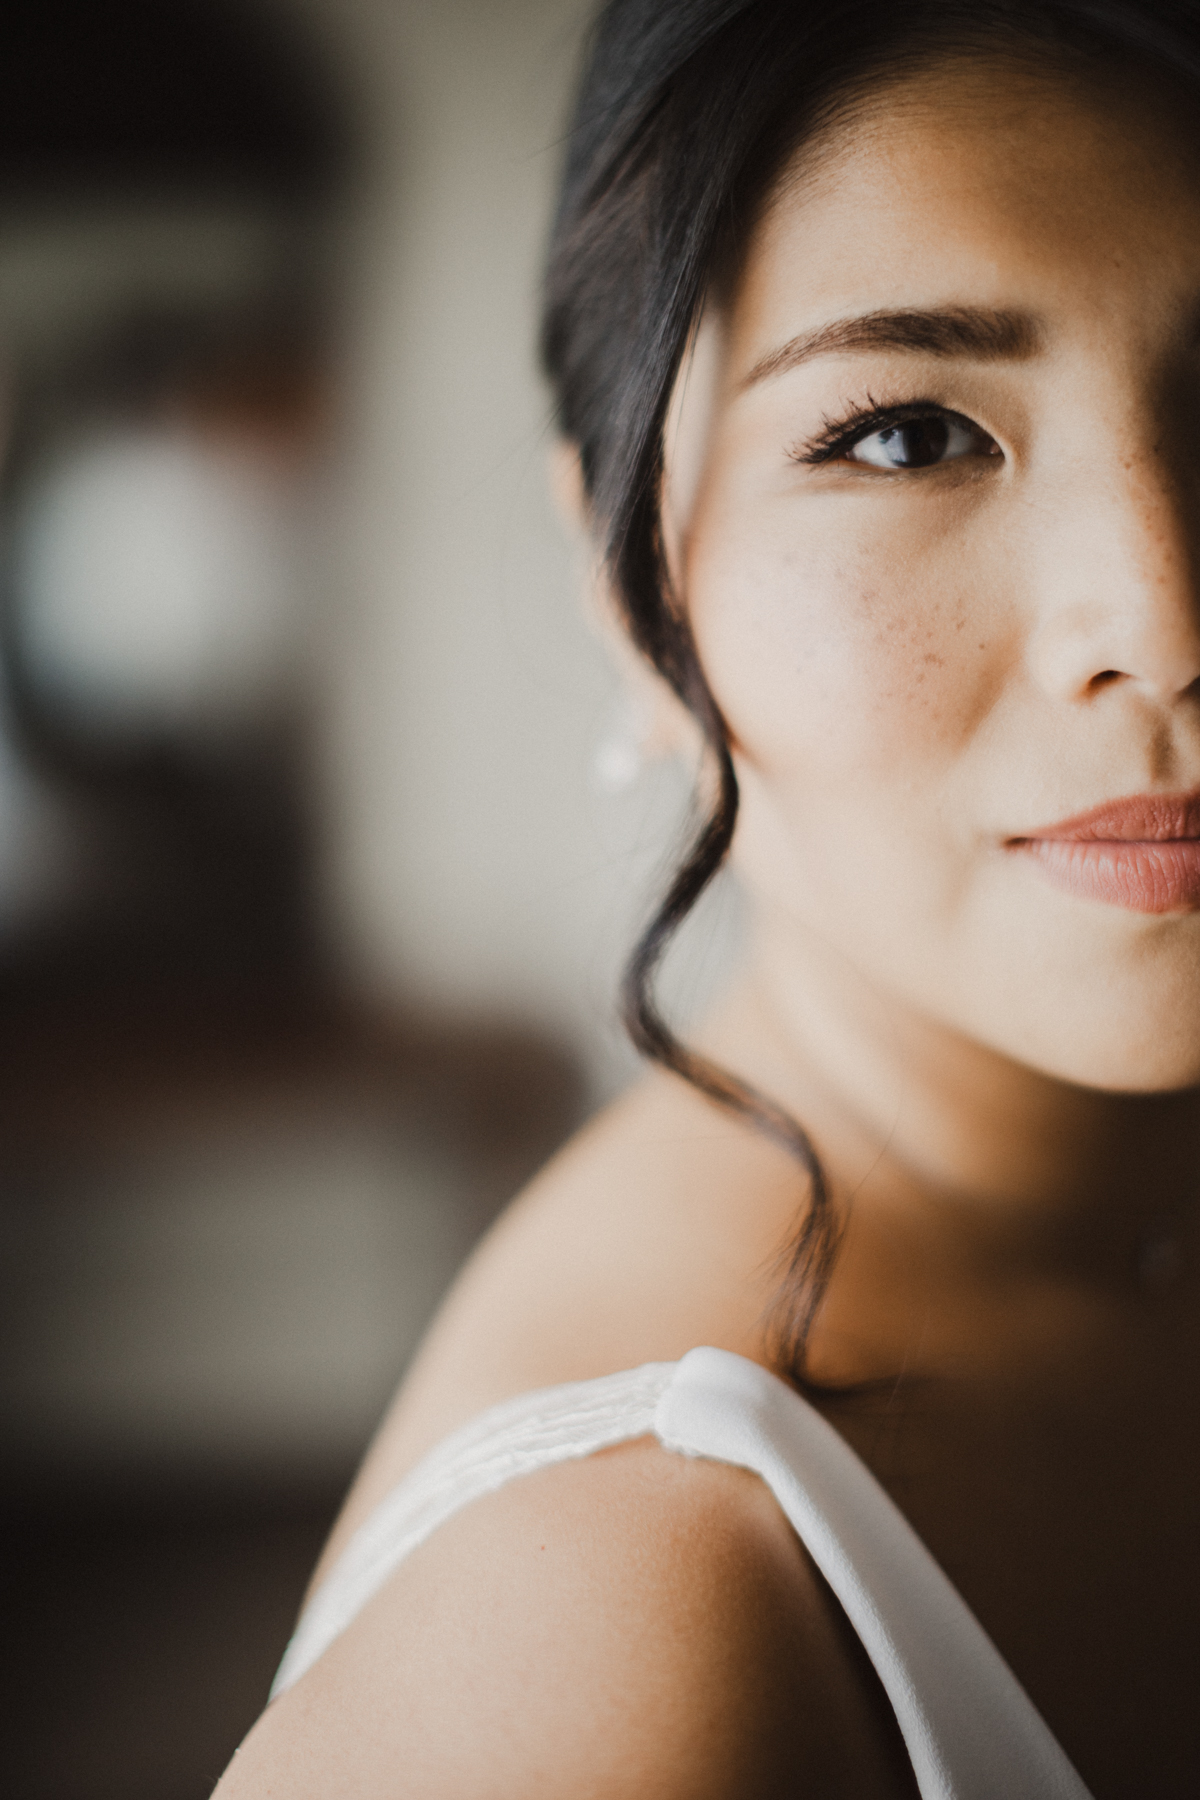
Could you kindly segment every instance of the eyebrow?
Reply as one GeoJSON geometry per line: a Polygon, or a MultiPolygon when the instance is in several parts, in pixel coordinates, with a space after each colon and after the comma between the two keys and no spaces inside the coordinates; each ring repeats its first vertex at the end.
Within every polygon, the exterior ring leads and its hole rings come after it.
{"type": "Polygon", "coordinates": [[[988,361],[1024,359],[1036,353],[1042,334],[1033,315],[1009,311],[971,308],[948,308],[931,310],[883,310],[831,322],[810,333],[799,335],[763,357],[739,385],[744,390],[820,356],[896,350],[945,357],[959,356],[988,361]]]}

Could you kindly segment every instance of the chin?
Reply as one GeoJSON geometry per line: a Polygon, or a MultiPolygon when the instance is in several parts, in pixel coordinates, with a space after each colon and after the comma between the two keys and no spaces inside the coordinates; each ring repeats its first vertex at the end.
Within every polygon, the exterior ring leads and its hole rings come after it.
{"type": "Polygon", "coordinates": [[[1115,908],[1082,908],[1070,919],[1053,918],[1050,930],[1041,911],[989,919],[995,952],[985,967],[978,962],[969,1005],[983,1033],[1030,1067],[1076,1085],[1116,1094],[1173,1093],[1200,1087],[1200,914],[1134,917],[1115,908]]]}
{"type": "Polygon", "coordinates": [[[1090,1087],[1099,1092],[1130,1095],[1162,1095],[1182,1093],[1200,1088],[1200,1058],[1195,1058],[1186,1071],[1177,1066],[1167,1066],[1151,1071],[1106,1072],[1095,1079],[1082,1078],[1077,1081],[1077,1085],[1090,1087]]]}
{"type": "Polygon", "coordinates": [[[1200,1006],[1193,1019],[1138,1025],[1126,1019],[1089,1031],[1084,1041],[1041,1046],[1041,1054],[1026,1054],[1023,1059],[1045,1073],[1078,1086],[1115,1094],[1166,1094],[1200,1088],[1200,1006]]]}

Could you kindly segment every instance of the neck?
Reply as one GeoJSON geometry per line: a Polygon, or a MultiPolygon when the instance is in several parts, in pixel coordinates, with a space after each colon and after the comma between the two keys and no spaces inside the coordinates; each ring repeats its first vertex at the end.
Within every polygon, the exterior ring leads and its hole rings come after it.
{"type": "Polygon", "coordinates": [[[758,941],[743,979],[705,1036],[710,1049],[790,1109],[809,1128],[844,1199],[852,1195],[855,1214],[887,1213],[1009,1279],[1018,1272],[1133,1292],[1178,1274],[1182,1245],[1192,1234],[1200,1189],[1200,1093],[1114,1094],[1090,1089],[1042,1072],[961,1034],[859,976],[818,945],[758,941]]]}

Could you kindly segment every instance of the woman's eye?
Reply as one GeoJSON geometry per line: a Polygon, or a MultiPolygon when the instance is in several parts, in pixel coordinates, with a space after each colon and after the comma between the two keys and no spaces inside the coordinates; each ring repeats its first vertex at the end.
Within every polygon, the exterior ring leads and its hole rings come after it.
{"type": "Polygon", "coordinates": [[[859,438],[843,452],[846,460],[886,469],[908,470],[926,468],[972,455],[998,455],[998,448],[985,431],[965,419],[945,414],[928,414],[898,422],[859,438]]]}

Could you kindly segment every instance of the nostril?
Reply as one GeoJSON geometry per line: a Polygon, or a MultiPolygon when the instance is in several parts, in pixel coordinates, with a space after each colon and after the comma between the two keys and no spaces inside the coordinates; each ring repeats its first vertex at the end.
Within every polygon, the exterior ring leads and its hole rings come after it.
{"type": "Polygon", "coordinates": [[[1092,677],[1088,685],[1090,691],[1096,691],[1120,679],[1120,671],[1109,669],[1100,672],[1092,677]]]}

